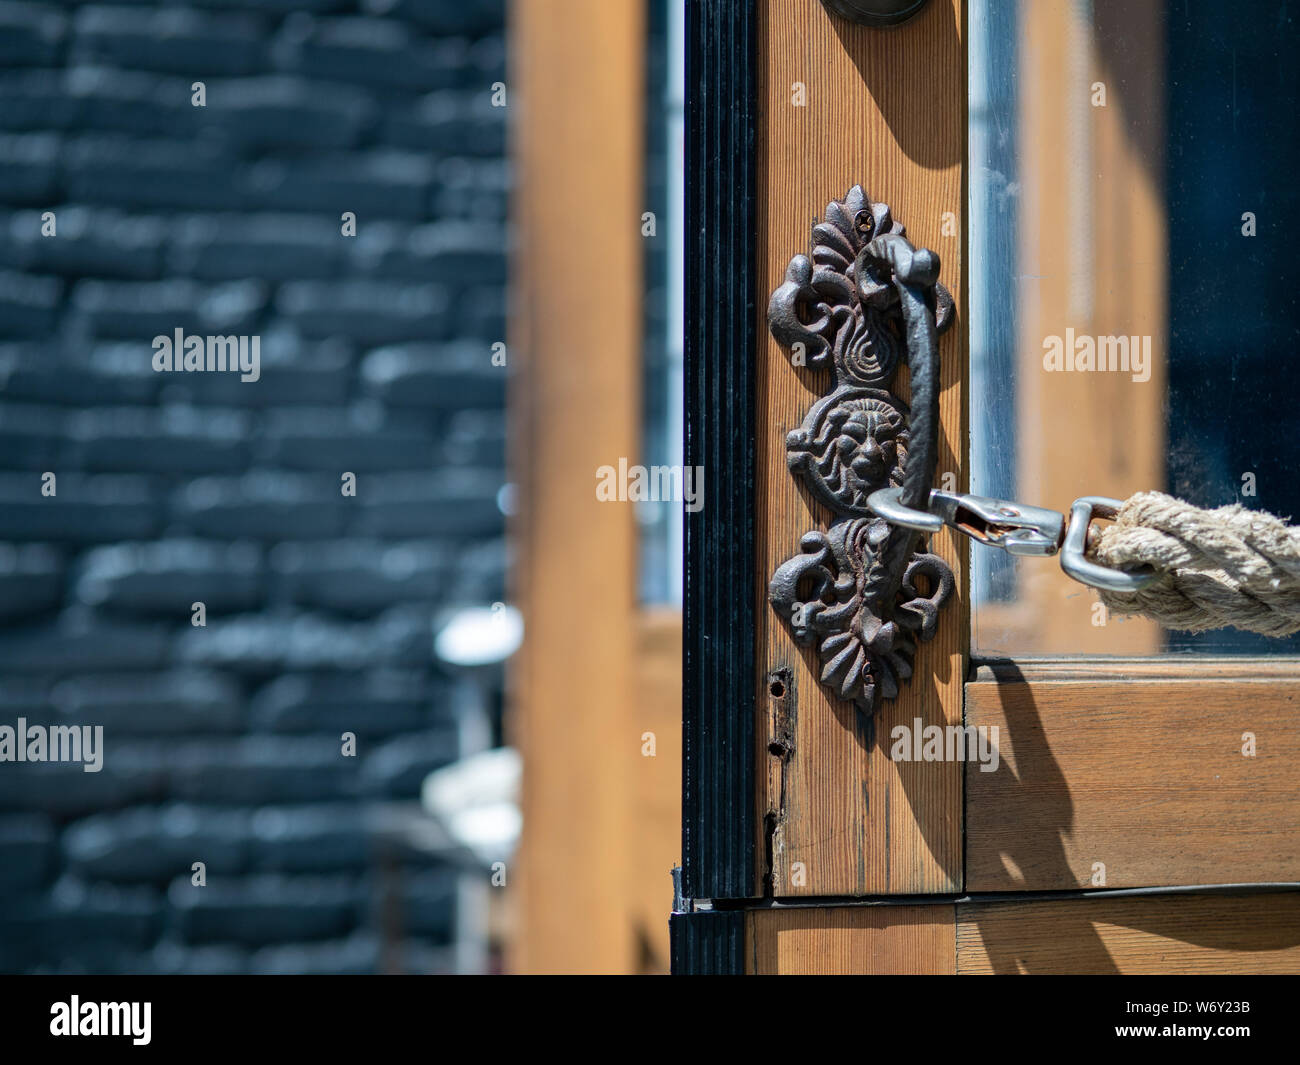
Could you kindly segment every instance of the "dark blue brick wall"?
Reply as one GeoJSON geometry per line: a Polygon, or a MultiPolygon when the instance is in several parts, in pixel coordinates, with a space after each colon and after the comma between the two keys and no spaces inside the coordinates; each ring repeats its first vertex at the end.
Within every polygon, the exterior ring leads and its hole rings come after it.
{"type": "Polygon", "coordinates": [[[452,682],[432,656],[433,629],[450,607],[504,597],[504,370],[492,365],[492,345],[505,339],[506,202],[505,111],[491,106],[492,83],[505,80],[504,0],[203,0],[101,4],[0,1],[0,724],[103,726],[104,768],[0,762],[0,971],[219,973],[429,971],[449,966],[456,886],[452,867],[384,836],[387,804],[415,804],[424,774],[457,756],[452,682]],[[175,331],[261,336],[261,380],[242,384],[234,374],[155,374],[151,339],[175,331]],[[191,106],[192,82],[205,82],[207,107],[191,106]],[[357,474],[356,498],[340,494],[342,473],[357,474]],[[207,627],[191,626],[192,602],[206,604],[207,627]],[[357,735],[357,757],[342,756],[341,733],[357,735]],[[340,234],[342,213],[356,213],[356,237],[340,234]],[[43,473],[57,474],[57,496],[41,495],[43,473]],[[57,236],[41,235],[44,211],[55,212],[57,236]],[[191,884],[191,864],[202,861],[208,885],[191,884]]]}

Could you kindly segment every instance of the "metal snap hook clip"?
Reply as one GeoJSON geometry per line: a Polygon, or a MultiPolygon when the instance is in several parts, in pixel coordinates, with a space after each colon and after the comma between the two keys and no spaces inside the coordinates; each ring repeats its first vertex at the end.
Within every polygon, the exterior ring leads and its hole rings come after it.
{"type": "Polygon", "coordinates": [[[1116,570],[1091,561],[1086,557],[1088,532],[1093,519],[1114,519],[1122,503],[1107,497],[1081,497],[1072,504],[1068,523],[1060,512],[1001,499],[931,490],[926,512],[905,506],[901,501],[902,488],[893,486],[871,493],[867,503],[874,513],[891,524],[932,534],[948,526],[979,542],[1017,556],[1044,557],[1059,554],[1063,571],[1073,579],[1090,586],[1112,592],[1137,592],[1155,580],[1155,573],[1149,565],[1129,570],[1116,570]]]}

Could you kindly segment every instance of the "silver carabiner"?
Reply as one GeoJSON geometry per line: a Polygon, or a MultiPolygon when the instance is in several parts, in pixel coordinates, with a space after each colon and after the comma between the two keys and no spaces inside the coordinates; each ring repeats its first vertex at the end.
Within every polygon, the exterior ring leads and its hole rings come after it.
{"type": "Polygon", "coordinates": [[[1094,517],[1113,519],[1122,503],[1106,497],[1083,497],[1072,503],[1068,525],[1062,513],[1006,500],[934,490],[929,493],[929,511],[919,511],[901,504],[901,488],[892,486],[872,493],[867,500],[872,511],[891,524],[932,534],[948,526],[981,543],[1017,556],[1046,557],[1060,553],[1061,568],[1070,577],[1089,586],[1116,592],[1135,592],[1149,585],[1156,575],[1149,565],[1121,571],[1103,566],[1086,559],[1088,529],[1094,517]]]}
{"type": "Polygon", "coordinates": [[[1084,584],[1114,592],[1136,592],[1148,586],[1155,578],[1155,571],[1150,565],[1144,565],[1126,570],[1113,569],[1091,561],[1086,557],[1087,541],[1090,525],[1095,518],[1113,520],[1123,504],[1120,500],[1096,496],[1076,499],[1072,504],[1068,523],[1061,550],[1061,567],[1067,575],[1084,584]]]}

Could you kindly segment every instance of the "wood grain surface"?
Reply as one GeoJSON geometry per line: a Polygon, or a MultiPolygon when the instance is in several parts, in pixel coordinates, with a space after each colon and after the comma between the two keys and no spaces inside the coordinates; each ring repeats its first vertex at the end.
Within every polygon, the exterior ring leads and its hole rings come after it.
{"type": "Polygon", "coordinates": [[[1095,897],[904,906],[807,907],[755,910],[746,915],[746,969],[753,975],[908,974],[1149,974],[1300,973],[1300,892],[1247,894],[1186,894],[1137,897],[1095,897]]]}
{"type": "MultiPolygon", "coordinates": [[[[828,696],[820,686],[815,648],[800,648],[767,603],[767,581],[778,566],[797,551],[804,531],[826,528],[833,515],[798,486],[787,470],[784,440],[830,383],[827,378],[791,366],[787,352],[768,334],[764,310],[792,255],[810,250],[810,230],[829,204],[860,182],[871,199],[888,203],[914,243],[939,253],[942,278],[958,301],[958,321],[941,339],[941,433],[938,470],[963,482],[966,434],[964,276],[966,92],[963,4],[958,0],[937,0],[908,24],[882,32],[830,16],[818,0],[760,0],[759,95],[764,118],[757,133],[760,332],[757,459],[758,536],[754,595],[758,596],[758,731],[760,851],[771,853],[771,877],[755,887],[781,896],[946,892],[960,888],[961,766],[949,762],[892,763],[887,753],[893,725],[960,721],[967,625],[964,548],[945,532],[931,542],[957,575],[958,592],[945,610],[937,637],[917,654],[915,679],[878,716],[874,730],[859,728],[853,706],[828,696]],[[795,696],[791,753],[781,766],[768,766],[769,673],[788,669],[795,696]]],[[[904,372],[898,391],[907,398],[904,372]]]]}
{"type": "MultiPolygon", "coordinates": [[[[960,975],[995,974],[1294,974],[1300,972],[1300,893],[1237,896],[1191,895],[1111,899],[1089,899],[960,905],[957,917],[957,970],[960,975]]],[[[1230,1017],[1214,1023],[1233,1024],[1230,1017]]]]}
{"type": "Polygon", "coordinates": [[[950,975],[956,972],[953,905],[903,906],[874,906],[797,908],[751,911],[746,917],[746,969],[753,975],[887,974],[892,975],[936,974],[950,975]]]}
{"type": "Polygon", "coordinates": [[[1208,668],[1179,679],[974,682],[967,685],[967,724],[997,730],[1000,765],[991,773],[970,765],[966,774],[967,886],[971,892],[1300,881],[1300,679],[1218,678],[1208,668]],[[1242,754],[1253,736],[1255,755],[1242,754]],[[1105,883],[1095,882],[1103,866],[1105,883]]]}

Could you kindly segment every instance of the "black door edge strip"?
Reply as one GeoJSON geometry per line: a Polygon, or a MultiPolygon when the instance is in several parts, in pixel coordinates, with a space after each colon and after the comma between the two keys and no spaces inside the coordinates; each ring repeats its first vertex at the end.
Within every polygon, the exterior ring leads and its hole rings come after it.
{"type": "Polygon", "coordinates": [[[685,515],[683,662],[683,892],[687,897],[746,898],[756,890],[755,626],[756,622],[755,505],[755,356],[758,318],[755,278],[756,5],[725,0],[687,0],[687,50],[685,373],[685,463],[704,469],[704,508],[685,515]]]}

